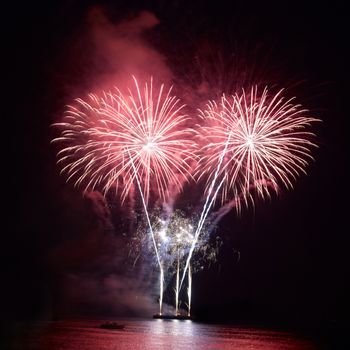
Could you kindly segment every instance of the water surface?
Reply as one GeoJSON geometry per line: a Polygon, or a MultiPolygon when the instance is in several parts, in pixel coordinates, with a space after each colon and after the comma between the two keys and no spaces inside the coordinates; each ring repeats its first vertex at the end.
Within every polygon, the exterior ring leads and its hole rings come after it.
{"type": "Polygon", "coordinates": [[[309,340],[288,332],[245,327],[240,327],[225,325],[205,324],[192,321],[166,320],[153,319],[147,320],[129,320],[119,320],[118,323],[125,324],[125,328],[121,330],[108,330],[98,328],[102,321],[92,320],[58,321],[38,324],[30,331],[25,340],[25,349],[32,350],[159,350],[167,349],[194,350],[202,349],[211,350],[226,350],[230,349],[247,350],[316,350],[315,345],[309,340]]]}

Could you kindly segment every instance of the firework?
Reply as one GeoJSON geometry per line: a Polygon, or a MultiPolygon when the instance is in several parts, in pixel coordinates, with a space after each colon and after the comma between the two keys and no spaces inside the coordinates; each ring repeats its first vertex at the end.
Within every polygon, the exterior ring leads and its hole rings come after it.
{"type": "Polygon", "coordinates": [[[183,184],[191,175],[195,143],[192,141],[193,130],[187,126],[189,119],[182,111],[184,106],[180,104],[176,97],[171,95],[171,87],[167,92],[162,84],[158,90],[153,85],[153,79],[148,83],[140,85],[133,76],[134,83],[133,88],[128,90],[127,95],[117,88],[114,93],[105,91],[99,96],[90,93],[88,101],[77,99],[75,106],[68,106],[64,121],[53,125],[61,129],[61,135],[52,142],[59,142],[62,147],[58,154],[58,163],[63,165],[62,172],[66,174],[68,180],[75,179],[75,186],[83,186],[85,190],[100,189],[106,195],[113,187],[117,193],[120,187],[122,202],[137,187],[141,198],[160,271],[160,315],[162,311],[163,283],[164,274],[147,208],[150,193],[153,189],[157,197],[165,201],[171,194],[169,189],[180,191],[183,184]]]}
{"type": "MultiPolygon", "coordinates": [[[[155,258],[153,262],[160,266],[159,276],[160,284],[159,315],[162,315],[163,294],[167,291],[169,286],[174,282],[174,288],[170,288],[174,293],[175,315],[180,315],[181,293],[180,276],[185,267],[188,255],[193,244],[196,225],[199,219],[196,214],[192,216],[179,209],[166,213],[158,208],[150,213],[150,220],[152,223],[152,230],[157,249],[159,255],[160,263],[155,258]]],[[[207,265],[215,262],[221,242],[218,236],[214,241],[210,239],[210,234],[215,229],[215,225],[210,224],[210,232],[208,231],[209,223],[203,227],[202,232],[194,247],[194,254],[190,262],[187,277],[188,286],[187,287],[187,315],[190,315],[192,287],[192,274],[203,269],[207,265]]],[[[147,224],[144,219],[139,225],[137,230],[130,241],[130,253],[136,261],[143,252],[147,254],[152,251],[154,243],[150,235],[145,234],[145,228],[147,224]]]]}
{"type": "Polygon", "coordinates": [[[78,186],[82,186],[86,190],[98,188],[105,194],[112,189],[121,189],[122,201],[126,198],[135,185],[136,175],[139,179],[146,204],[152,191],[160,198],[164,200],[170,196],[169,187],[181,191],[183,183],[191,177],[191,166],[194,159],[194,153],[193,130],[188,126],[189,118],[182,112],[184,107],[176,97],[171,95],[171,88],[167,91],[163,84],[158,89],[154,87],[153,79],[141,86],[134,77],[133,87],[126,94],[116,88],[114,92],[104,92],[99,96],[90,93],[87,100],[77,99],[74,106],[68,106],[63,122],[54,124],[61,129],[61,135],[52,141],[59,142],[62,149],[58,152],[58,163],[62,164],[62,172],[78,186]]]}
{"type": "Polygon", "coordinates": [[[161,315],[167,272],[175,277],[175,314],[180,315],[180,293],[186,274],[188,278],[187,298],[188,316],[191,311],[192,275],[204,260],[210,260],[216,257],[217,249],[209,249],[209,234],[220,218],[234,207],[239,211],[242,203],[254,203],[253,192],[262,198],[271,196],[272,192],[278,193],[280,185],[290,188],[312,158],[311,154],[313,133],[308,131],[309,125],[318,120],[308,116],[308,112],[291,99],[283,98],[283,90],[271,95],[266,87],[261,93],[255,86],[250,91],[230,96],[223,95],[219,101],[209,101],[205,109],[199,111],[199,117],[203,123],[196,132],[189,126],[193,121],[183,113],[184,107],[176,97],[162,85],[157,90],[151,78],[149,83],[139,84],[133,76],[133,85],[125,92],[117,88],[112,92],[104,92],[100,95],[90,94],[87,100],[77,99],[74,105],[68,107],[63,121],[54,125],[60,128],[60,136],[54,139],[62,147],[58,153],[58,163],[62,165],[62,171],[70,181],[86,190],[100,189],[105,195],[112,190],[120,191],[122,202],[138,190],[147,221],[142,224],[142,235],[149,239],[146,243],[143,238],[140,242],[155,251],[160,273],[160,283],[159,314],[161,315]],[[161,199],[164,203],[182,189],[184,183],[192,178],[193,170],[196,164],[195,178],[206,180],[203,208],[199,216],[187,217],[180,211],[162,212],[156,211],[150,216],[148,203],[151,196],[156,200],[161,199]],[[219,194],[221,198],[221,208],[210,225],[208,216],[219,194]],[[200,146],[195,141],[195,134],[200,146]]]}
{"type": "Polygon", "coordinates": [[[155,220],[153,220],[154,224],[154,233],[162,263],[162,264],[167,270],[169,276],[175,274],[175,286],[174,290],[175,298],[175,314],[176,316],[180,315],[179,309],[180,307],[180,270],[183,266],[183,260],[192,244],[194,236],[193,235],[193,231],[194,227],[190,218],[186,218],[183,212],[177,210],[171,213],[168,217],[163,217],[163,215],[156,214],[155,220]]]}
{"type": "Polygon", "coordinates": [[[210,189],[211,180],[217,175],[218,163],[222,162],[218,175],[218,181],[223,180],[221,191],[221,200],[223,204],[227,199],[238,198],[246,201],[251,198],[252,188],[262,198],[270,196],[272,191],[278,192],[280,183],[288,188],[293,188],[293,182],[300,173],[305,173],[305,168],[308,162],[312,158],[310,150],[316,145],[310,140],[314,135],[307,130],[311,123],[319,120],[308,116],[308,111],[297,104],[293,104],[294,99],[284,99],[282,89],[272,96],[266,87],[260,94],[256,86],[247,93],[243,89],[242,93],[227,97],[223,95],[219,103],[213,101],[208,103],[205,110],[200,111],[200,115],[205,123],[202,136],[205,137],[205,143],[201,150],[202,154],[197,173],[199,178],[207,177],[207,193],[210,189]]]}
{"type": "Polygon", "coordinates": [[[203,225],[220,190],[223,211],[218,212],[219,219],[234,207],[239,211],[243,200],[247,205],[249,200],[254,203],[251,193],[253,189],[262,198],[269,196],[271,191],[278,192],[280,183],[289,188],[293,187],[293,182],[301,172],[305,173],[305,168],[309,160],[313,159],[311,155],[311,148],[316,146],[310,139],[315,135],[307,130],[311,123],[319,120],[311,117],[307,117],[308,111],[297,104],[293,104],[293,99],[285,99],[282,95],[283,89],[273,95],[269,95],[267,87],[259,94],[257,87],[252,87],[248,94],[243,90],[241,95],[237,94],[230,97],[222,96],[220,102],[210,101],[205,110],[200,110],[200,116],[206,124],[199,135],[202,139],[201,157],[198,165],[197,178],[207,177],[206,194],[206,200],[194,236],[193,244],[190,249],[182,277],[180,287],[189,268],[195,245],[200,235],[203,225]],[[224,204],[229,198],[229,203],[224,204]]]}

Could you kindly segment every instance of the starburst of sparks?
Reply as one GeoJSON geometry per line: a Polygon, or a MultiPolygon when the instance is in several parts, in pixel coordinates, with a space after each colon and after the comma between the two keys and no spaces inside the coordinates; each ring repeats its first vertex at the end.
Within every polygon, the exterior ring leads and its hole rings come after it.
{"type": "Polygon", "coordinates": [[[58,163],[63,164],[61,171],[67,175],[68,180],[74,179],[75,185],[83,186],[85,190],[99,188],[105,194],[113,188],[117,191],[120,187],[122,200],[126,198],[135,184],[136,175],[142,186],[144,198],[147,204],[151,191],[164,200],[170,195],[169,188],[174,188],[179,192],[182,188],[183,183],[191,177],[192,166],[195,144],[193,140],[193,131],[188,125],[190,118],[183,113],[183,106],[177,98],[171,95],[172,89],[166,90],[163,84],[158,89],[154,87],[153,78],[147,83],[140,85],[134,76],[133,86],[126,94],[117,88],[113,92],[104,92],[100,95],[90,94],[87,101],[77,98],[75,106],[68,106],[63,122],[54,124],[61,129],[61,135],[52,141],[59,142],[62,147],[58,154],[58,163]]]}
{"type": "Polygon", "coordinates": [[[224,152],[218,179],[223,179],[221,194],[222,204],[228,199],[237,198],[251,199],[252,188],[262,197],[270,196],[272,191],[278,192],[280,183],[288,188],[293,188],[293,182],[300,173],[304,173],[308,161],[312,159],[311,148],[317,146],[311,140],[314,135],[307,130],[310,124],[319,120],[308,116],[308,111],[297,104],[292,103],[294,99],[284,99],[283,90],[271,95],[266,87],[261,93],[257,87],[252,87],[250,91],[230,96],[223,95],[219,102],[210,101],[204,110],[200,110],[200,116],[205,124],[200,136],[202,140],[201,159],[198,166],[197,174],[199,178],[207,177],[207,193],[217,170],[217,166],[224,152]]]}

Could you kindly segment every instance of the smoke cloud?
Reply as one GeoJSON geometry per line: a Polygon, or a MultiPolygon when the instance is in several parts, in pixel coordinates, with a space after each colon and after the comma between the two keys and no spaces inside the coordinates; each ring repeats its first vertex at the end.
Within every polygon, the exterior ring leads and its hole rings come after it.
{"type": "Polygon", "coordinates": [[[86,94],[91,92],[98,93],[102,90],[113,90],[115,86],[122,90],[130,86],[132,74],[139,80],[150,80],[151,75],[157,81],[169,84],[172,78],[171,69],[167,66],[165,57],[149,44],[145,36],[157,27],[159,21],[153,13],[146,11],[139,12],[129,18],[115,22],[110,19],[104,8],[96,6],[90,8],[81,27],[70,43],[70,49],[66,62],[68,75],[72,72],[77,75],[74,82],[68,88],[67,94],[69,99],[75,98],[82,94],[86,94]]]}
{"type": "Polygon", "coordinates": [[[113,221],[121,222],[121,218],[115,219],[112,214],[107,202],[100,192],[95,191],[86,194],[80,200],[68,198],[67,207],[73,217],[78,214],[78,221],[71,221],[64,224],[63,229],[67,227],[60,240],[49,252],[49,261],[53,276],[52,285],[54,292],[52,311],[54,317],[97,315],[104,316],[148,316],[157,309],[157,298],[156,293],[157,277],[153,270],[146,264],[137,264],[135,267],[130,259],[127,242],[130,237],[126,234],[117,234],[113,221]],[[83,224],[77,222],[85,220],[83,224]]]}

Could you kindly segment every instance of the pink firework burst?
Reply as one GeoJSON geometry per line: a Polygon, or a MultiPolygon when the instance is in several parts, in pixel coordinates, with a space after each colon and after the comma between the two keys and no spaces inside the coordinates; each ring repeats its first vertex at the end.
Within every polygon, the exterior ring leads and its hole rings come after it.
{"type": "Polygon", "coordinates": [[[83,186],[84,190],[99,188],[105,193],[113,188],[117,191],[121,187],[121,196],[124,201],[139,179],[142,186],[144,197],[147,203],[151,192],[164,200],[170,195],[169,187],[180,191],[184,182],[191,176],[192,163],[194,159],[194,150],[193,131],[188,125],[189,119],[183,112],[183,106],[177,98],[171,95],[171,88],[166,90],[163,84],[158,88],[154,87],[153,80],[140,85],[134,76],[133,85],[126,94],[116,88],[115,92],[105,92],[100,96],[90,94],[87,101],[77,98],[75,106],[68,106],[63,122],[53,124],[61,129],[60,137],[54,138],[53,142],[59,142],[61,149],[58,153],[58,163],[62,163],[62,172],[66,174],[68,180],[74,179],[75,186],[83,186]]]}
{"type": "MultiPolygon", "coordinates": [[[[223,95],[218,103],[212,101],[207,104],[206,109],[200,111],[200,115],[206,125],[203,126],[201,156],[197,172],[198,178],[207,177],[207,192],[215,173],[222,182],[221,195],[222,202],[235,198],[239,201],[251,199],[252,188],[262,197],[270,196],[271,191],[278,193],[279,183],[288,188],[293,187],[293,182],[300,174],[305,172],[308,161],[312,159],[311,148],[317,146],[310,140],[315,135],[308,130],[310,124],[319,120],[308,116],[308,111],[297,104],[293,103],[294,99],[287,99],[283,97],[283,89],[275,94],[269,94],[267,87],[260,93],[257,87],[252,87],[248,93],[243,90],[241,94],[230,96],[223,95]]],[[[239,209],[239,205],[235,207],[239,209]]]]}

